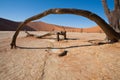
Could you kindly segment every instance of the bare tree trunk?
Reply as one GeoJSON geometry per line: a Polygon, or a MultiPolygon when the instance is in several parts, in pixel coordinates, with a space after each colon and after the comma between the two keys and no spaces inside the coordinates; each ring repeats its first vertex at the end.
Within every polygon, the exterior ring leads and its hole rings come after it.
{"type": "Polygon", "coordinates": [[[64,40],[68,39],[67,38],[67,33],[68,32],[64,31],[64,40]]]}
{"type": "Polygon", "coordinates": [[[50,9],[44,12],[34,16],[27,19],[22,23],[20,24],[15,33],[12,39],[11,46],[11,48],[15,48],[16,46],[16,39],[18,35],[20,30],[23,26],[31,21],[39,19],[50,14],[73,14],[83,16],[93,21],[100,26],[105,33],[109,38],[110,40],[115,41],[120,39],[120,34],[118,34],[114,29],[113,31],[112,27],[109,27],[111,26],[107,24],[102,18],[95,14],[89,11],[76,9],[61,9],[57,8],[59,9],[50,9]]]}
{"type": "Polygon", "coordinates": [[[109,23],[113,29],[119,33],[120,33],[120,0],[114,0],[114,10],[113,11],[109,11],[111,10],[109,9],[107,4],[107,0],[102,0],[103,5],[105,13],[108,19],[109,23]]]}
{"type": "Polygon", "coordinates": [[[59,31],[57,34],[57,41],[59,41],[60,40],[59,35],[59,31]]]}

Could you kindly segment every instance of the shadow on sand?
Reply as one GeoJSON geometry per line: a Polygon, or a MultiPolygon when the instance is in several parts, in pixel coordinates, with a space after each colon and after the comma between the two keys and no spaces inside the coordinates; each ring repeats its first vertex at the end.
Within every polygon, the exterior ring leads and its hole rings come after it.
{"type": "Polygon", "coordinates": [[[84,47],[93,46],[97,46],[106,44],[108,43],[102,43],[98,44],[92,44],[80,45],[71,46],[65,47],[27,47],[17,46],[17,48],[24,49],[68,49],[73,48],[84,47]]]}
{"type": "MultiPolygon", "coordinates": [[[[81,40],[78,38],[68,38],[65,40],[81,40]]],[[[39,39],[50,39],[57,40],[57,38],[50,38],[44,37],[39,39]]],[[[65,39],[61,39],[59,40],[63,40],[65,39]]],[[[38,37],[37,37],[38,39],[40,38],[38,37]]]]}

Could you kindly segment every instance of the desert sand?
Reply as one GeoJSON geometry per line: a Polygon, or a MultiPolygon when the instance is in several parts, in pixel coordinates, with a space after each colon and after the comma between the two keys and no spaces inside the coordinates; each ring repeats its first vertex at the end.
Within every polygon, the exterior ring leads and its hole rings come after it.
{"type": "MultiPolygon", "coordinates": [[[[68,32],[67,35],[68,40],[62,40],[58,42],[56,39],[56,35],[53,35],[40,39],[33,37],[26,37],[26,35],[24,32],[20,32],[20,34],[18,38],[17,39],[17,44],[18,48],[16,49],[10,49],[11,36],[12,37],[14,33],[15,32],[5,31],[6,32],[1,31],[0,34],[0,80],[120,80],[120,43],[109,44],[97,45],[93,44],[95,43],[104,41],[105,37],[105,33],[86,33],[68,32]],[[67,55],[61,57],[57,55],[61,53],[66,50],[67,52],[68,50],[67,55]]],[[[38,35],[42,35],[48,32],[40,31],[32,31],[31,33],[38,35]]]]}

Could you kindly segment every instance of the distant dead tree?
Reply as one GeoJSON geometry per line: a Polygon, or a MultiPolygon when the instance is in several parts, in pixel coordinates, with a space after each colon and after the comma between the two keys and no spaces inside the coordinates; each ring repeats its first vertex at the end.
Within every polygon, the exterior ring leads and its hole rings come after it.
{"type": "Polygon", "coordinates": [[[81,28],[81,34],[83,32],[83,28],[81,28]]]}
{"type": "MultiPolygon", "coordinates": [[[[115,42],[119,41],[120,37],[120,33],[116,30],[119,29],[118,23],[120,22],[118,22],[118,20],[119,19],[120,21],[120,10],[118,7],[120,7],[119,5],[120,1],[120,0],[114,0],[115,4],[115,12],[114,10],[111,14],[109,10],[108,13],[111,15],[107,17],[110,17],[109,23],[110,21],[110,24],[106,23],[102,18],[94,13],[91,12],[86,10],[74,9],[66,9],[60,8],[54,9],[50,9],[44,12],[37,15],[31,17],[27,19],[19,25],[12,39],[11,46],[11,48],[16,48],[16,39],[19,33],[21,28],[26,24],[34,20],[36,20],[46,16],[50,14],[72,14],[82,16],[87,18],[93,21],[100,26],[100,27],[104,32],[107,36],[110,41],[111,42],[115,42]],[[114,18],[116,20],[111,20],[112,19],[114,18]],[[118,17],[119,17],[118,19],[117,17],[118,17]],[[112,18],[111,17],[112,15],[112,18]]],[[[106,2],[106,0],[102,0],[105,7],[107,5],[106,2]]],[[[105,10],[107,10],[106,8],[105,10]]]]}
{"type": "Polygon", "coordinates": [[[26,29],[25,32],[27,35],[26,37],[35,36],[32,34],[30,34],[26,29]]]}
{"type": "Polygon", "coordinates": [[[60,35],[63,35],[64,36],[64,40],[68,39],[66,37],[66,31],[59,31],[61,32],[57,32],[57,41],[61,40],[60,39],[60,35]]]}

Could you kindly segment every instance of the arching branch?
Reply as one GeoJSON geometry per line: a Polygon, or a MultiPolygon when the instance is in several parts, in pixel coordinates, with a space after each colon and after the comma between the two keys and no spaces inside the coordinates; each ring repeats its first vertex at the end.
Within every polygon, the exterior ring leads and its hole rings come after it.
{"type": "Polygon", "coordinates": [[[31,21],[39,19],[50,14],[73,14],[83,16],[93,21],[99,25],[109,38],[111,40],[118,40],[120,38],[119,34],[112,29],[104,20],[95,14],[89,11],[76,9],[63,9],[57,8],[59,9],[50,9],[44,12],[34,16],[27,19],[22,23],[20,24],[15,33],[12,39],[11,45],[11,49],[12,48],[16,47],[16,39],[18,35],[20,30],[23,26],[31,21]]]}

